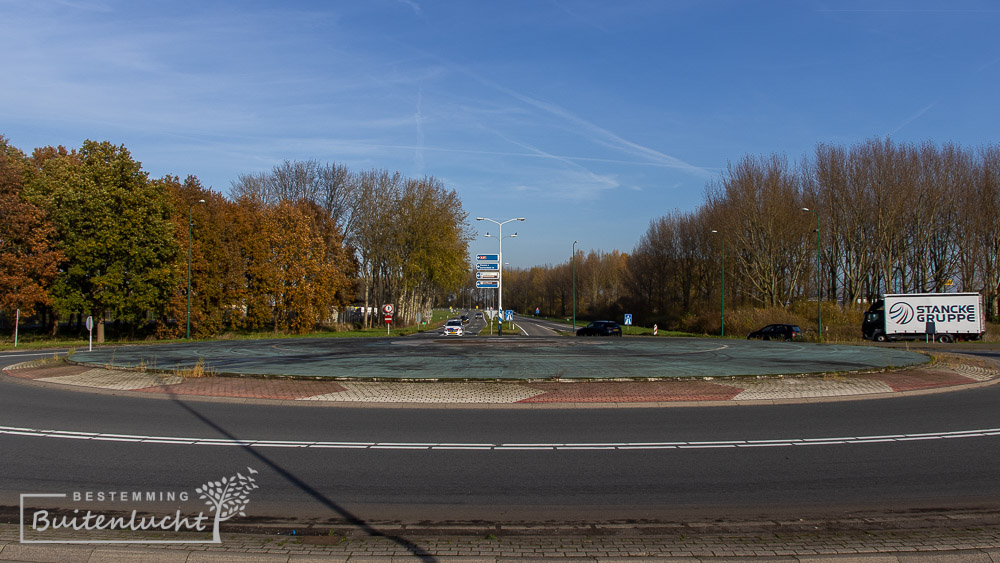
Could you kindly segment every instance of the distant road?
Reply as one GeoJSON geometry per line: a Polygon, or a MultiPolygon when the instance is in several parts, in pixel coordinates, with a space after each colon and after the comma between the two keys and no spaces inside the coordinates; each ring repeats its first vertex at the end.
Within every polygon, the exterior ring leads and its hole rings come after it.
{"type": "Polygon", "coordinates": [[[514,315],[515,323],[522,328],[524,333],[528,336],[557,336],[560,334],[556,331],[572,332],[572,325],[554,322],[521,315],[514,315]]]}

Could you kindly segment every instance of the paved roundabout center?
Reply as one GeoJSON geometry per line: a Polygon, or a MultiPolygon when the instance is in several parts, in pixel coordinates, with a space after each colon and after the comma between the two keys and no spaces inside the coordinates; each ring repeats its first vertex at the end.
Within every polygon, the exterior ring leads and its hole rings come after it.
{"type": "Polygon", "coordinates": [[[770,342],[701,338],[645,338],[595,339],[515,337],[433,338],[425,336],[392,338],[317,338],[200,342],[147,346],[123,346],[99,348],[91,352],[76,352],[74,362],[117,369],[140,368],[165,371],[186,370],[200,362],[213,375],[292,376],[315,378],[401,380],[492,380],[676,378],[787,375],[866,371],[926,363],[929,357],[915,352],[882,347],[770,342]]]}

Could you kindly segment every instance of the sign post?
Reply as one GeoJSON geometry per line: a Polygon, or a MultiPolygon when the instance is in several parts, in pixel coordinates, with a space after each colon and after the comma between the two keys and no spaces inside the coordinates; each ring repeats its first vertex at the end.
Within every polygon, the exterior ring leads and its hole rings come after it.
{"type": "Polygon", "coordinates": [[[16,348],[18,344],[18,335],[19,313],[19,307],[16,311],[15,330],[14,347],[16,348]]]}
{"type": "Polygon", "coordinates": [[[490,334],[492,337],[493,331],[493,322],[492,322],[496,313],[495,309],[491,308],[490,308],[486,310],[486,314],[487,314],[490,320],[489,324],[490,328],[490,334]]]}
{"type": "Polygon", "coordinates": [[[94,324],[92,316],[88,316],[86,320],[86,327],[89,333],[89,346],[88,351],[92,351],[92,333],[94,324]]]}
{"type": "Polygon", "coordinates": [[[390,335],[390,326],[392,322],[392,316],[394,309],[393,304],[385,304],[383,307],[384,316],[384,320],[387,326],[387,335],[390,335]]]}
{"type": "MultiPolygon", "coordinates": [[[[477,289],[496,289],[500,292],[501,277],[499,260],[500,254],[477,254],[476,275],[476,280],[475,285],[477,289]]],[[[487,310],[490,320],[490,335],[494,334],[492,321],[494,316],[493,309],[487,310]]]]}

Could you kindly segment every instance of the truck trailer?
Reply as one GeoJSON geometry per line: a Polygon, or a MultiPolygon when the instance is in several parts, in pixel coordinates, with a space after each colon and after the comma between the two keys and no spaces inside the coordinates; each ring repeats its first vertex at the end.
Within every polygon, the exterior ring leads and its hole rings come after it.
{"type": "Polygon", "coordinates": [[[863,338],[880,342],[898,340],[932,340],[948,343],[958,340],[980,340],[985,333],[984,304],[982,295],[975,293],[917,293],[913,294],[886,294],[883,299],[876,301],[865,314],[862,328],[863,338]]]}

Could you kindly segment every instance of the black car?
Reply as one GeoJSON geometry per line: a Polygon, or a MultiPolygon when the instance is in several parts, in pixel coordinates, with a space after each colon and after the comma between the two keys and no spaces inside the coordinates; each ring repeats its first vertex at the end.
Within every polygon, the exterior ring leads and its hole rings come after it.
{"type": "Polygon", "coordinates": [[[595,321],[590,323],[586,326],[579,329],[575,335],[579,336],[622,336],[622,330],[618,323],[611,321],[595,321]]]}
{"type": "Polygon", "coordinates": [[[468,315],[464,314],[460,317],[462,324],[468,324],[470,321],[468,315]]]}
{"type": "Polygon", "coordinates": [[[770,324],[757,331],[751,332],[746,339],[779,340],[791,341],[798,340],[802,340],[802,332],[799,326],[787,324],[770,324]]]}

